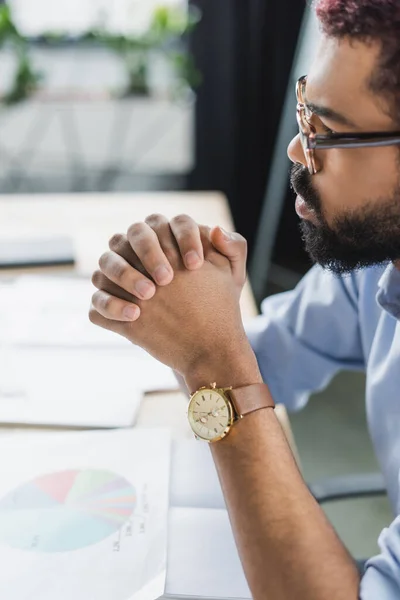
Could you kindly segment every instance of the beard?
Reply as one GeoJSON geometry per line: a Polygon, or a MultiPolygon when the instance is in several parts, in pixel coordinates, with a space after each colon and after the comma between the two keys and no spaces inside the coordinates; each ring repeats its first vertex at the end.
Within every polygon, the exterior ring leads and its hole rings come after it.
{"type": "Polygon", "coordinates": [[[302,197],[308,207],[313,210],[318,221],[318,226],[306,220],[302,220],[300,227],[306,250],[313,261],[336,274],[348,273],[354,270],[381,264],[390,261],[394,262],[400,258],[400,188],[393,193],[392,197],[378,199],[373,201],[367,201],[361,209],[353,209],[342,215],[337,215],[333,221],[332,225],[328,225],[323,213],[321,200],[311,183],[311,177],[307,169],[297,162],[291,169],[291,184],[296,193],[302,197]]]}

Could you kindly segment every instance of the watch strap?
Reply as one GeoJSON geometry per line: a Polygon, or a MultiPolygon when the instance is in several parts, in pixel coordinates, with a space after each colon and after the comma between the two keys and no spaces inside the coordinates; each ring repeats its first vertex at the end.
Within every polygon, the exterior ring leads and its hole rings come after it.
{"type": "Polygon", "coordinates": [[[275,408],[275,404],[268,387],[265,383],[258,383],[237,388],[231,389],[228,392],[230,398],[232,402],[237,415],[241,417],[258,410],[266,408],[275,408]]]}

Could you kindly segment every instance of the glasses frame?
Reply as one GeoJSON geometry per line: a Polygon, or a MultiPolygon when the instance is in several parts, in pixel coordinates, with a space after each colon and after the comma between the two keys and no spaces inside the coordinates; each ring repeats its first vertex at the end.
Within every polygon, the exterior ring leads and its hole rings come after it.
{"type": "Polygon", "coordinates": [[[306,113],[305,97],[304,92],[307,79],[307,76],[301,76],[296,84],[296,95],[297,101],[296,114],[300,137],[310,173],[312,175],[316,174],[319,170],[316,164],[315,157],[315,150],[323,150],[337,148],[347,149],[354,148],[379,147],[393,145],[400,145],[400,131],[394,132],[378,132],[346,133],[317,134],[315,127],[307,120],[306,113]]]}

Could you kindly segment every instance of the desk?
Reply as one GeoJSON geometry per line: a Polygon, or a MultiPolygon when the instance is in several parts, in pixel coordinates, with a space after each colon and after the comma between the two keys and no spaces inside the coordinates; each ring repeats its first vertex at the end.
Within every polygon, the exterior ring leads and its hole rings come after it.
{"type": "MultiPolygon", "coordinates": [[[[130,224],[144,220],[150,213],[162,213],[168,218],[184,213],[189,214],[196,222],[211,226],[220,225],[229,230],[234,228],[228,204],[224,196],[218,193],[137,193],[135,194],[101,194],[0,196],[0,236],[2,240],[18,237],[51,237],[59,234],[72,237],[75,247],[76,265],[74,269],[66,269],[81,275],[90,275],[95,270],[100,255],[106,250],[109,238],[116,232],[125,232],[130,224]]],[[[169,426],[176,438],[193,437],[186,418],[187,399],[180,391],[169,393],[147,394],[140,411],[137,424],[144,427],[169,426]]],[[[243,292],[241,303],[243,319],[251,318],[257,314],[257,308],[248,282],[243,292]]],[[[277,406],[277,413],[296,457],[297,453],[286,411],[283,406],[277,406]]],[[[0,432],[21,431],[22,427],[14,428],[2,426],[0,432]]],[[[54,269],[35,269],[39,272],[54,272],[54,269]]],[[[5,276],[13,274],[9,271],[4,271],[5,276]]],[[[66,268],[57,268],[58,273],[66,268]]],[[[39,428],[29,429],[36,432],[39,428]]]]}

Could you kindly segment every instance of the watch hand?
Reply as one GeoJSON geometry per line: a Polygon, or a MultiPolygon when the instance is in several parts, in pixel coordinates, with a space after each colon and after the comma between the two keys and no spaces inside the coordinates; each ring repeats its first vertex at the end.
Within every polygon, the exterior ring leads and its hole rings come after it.
{"type": "MultiPolygon", "coordinates": [[[[223,409],[223,407],[217,407],[217,409],[214,409],[209,412],[203,411],[196,411],[200,414],[205,415],[208,417],[210,416],[217,417],[219,416],[219,411],[223,409]]],[[[200,421],[201,421],[201,419],[197,420],[200,421]]],[[[203,416],[202,418],[204,418],[203,416]]]]}
{"type": "Polygon", "coordinates": [[[217,417],[219,416],[219,409],[215,409],[217,410],[213,410],[207,414],[210,416],[217,417]]]}

